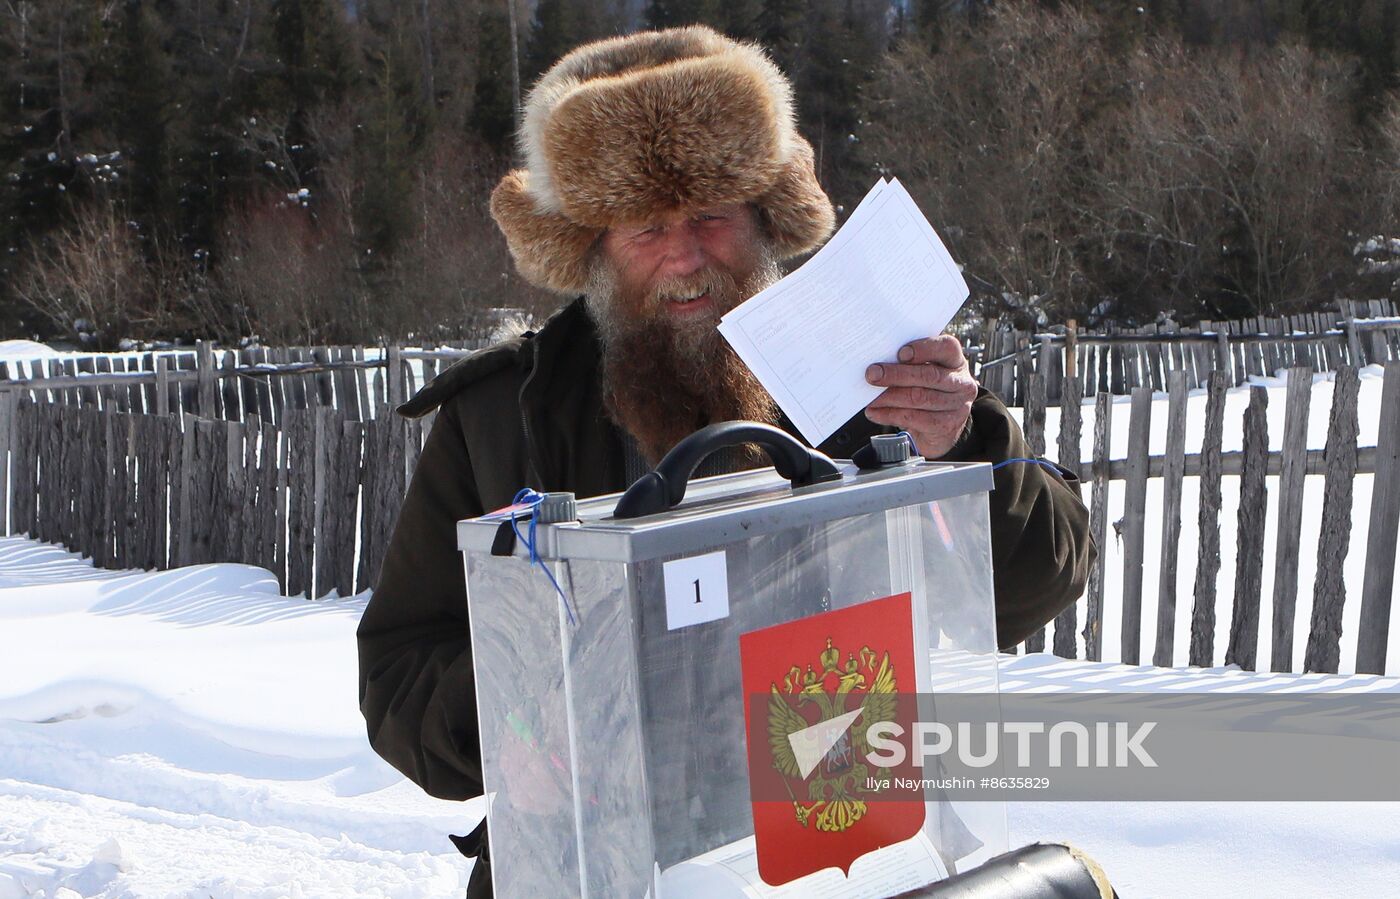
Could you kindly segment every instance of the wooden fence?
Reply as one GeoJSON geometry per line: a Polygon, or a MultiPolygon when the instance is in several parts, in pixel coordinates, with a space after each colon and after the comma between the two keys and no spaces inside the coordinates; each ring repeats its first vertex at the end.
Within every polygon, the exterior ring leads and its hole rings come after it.
{"type": "Polygon", "coordinates": [[[1025,405],[1030,375],[1039,374],[1044,378],[1047,399],[1058,402],[1064,379],[1077,376],[1083,396],[1091,397],[1101,392],[1124,395],[1141,386],[1165,392],[1170,372],[1184,371],[1189,387],[1201,388],[1212,371],[1226,371],[1228,386],[1243,384],[1250,376],[1272,375],[1280,369],[1306,365],[1317,371],[1334,371],[1341,365],[1364,366],[1400,359],[1400,319],[1391,300],[1372,301],[1340,301],[1336,312],[1223,322],[1201,321],[1192,329],[1168,324],[1098,333],[1078,330],[1071,324],[1060,333],[1036,333],[1004,328],[992,320],[977,352],[979,381],[1013,406],[1025,405]]]}
{"type": "MultiPolygon", "coordinates": [[[[248,562],[275,572],[288,595],[346,595],[371,586],[428,423],[403,421],[387,412],[447,361],[467,351],[257,350],[234,355],[202,346],[195,353],[141,356],[124,371],[105,371],[100,358],[88,370],[68,360],[0,382],[0,463],[0,496],[12,500],[0,513],[3,530],[65,544],[103,566],[153,568],[221,561],[248,562]]],[[[1024,371],[1024,429],[1035,452],[1046,454],[1046,407],[1060,405],[1059,459],[1083,477],[1096,542],[1108,545],[1108,484],[1124,481],[1121,655],[1123,662],[1141,662],[1146,631],[1154,663],[1257,667],[1265,518],[1271,512],[1268,476],[1277,476],[1272,513],[1279,522],[1273,583],[1270,668],[1293,671],[1292,642],[1304,478],[1321,477],[1326,493],[1308,643],[1303,668],[1334,672],[1339,666],[1340,624],[1348,587],[1360,591],[1361,629],[1357,670],[1384,671],[1400,502],[1400,362],[1386,364],[1378,447],[1357,447],[1357,368],[1343,360],[1335,366],[1337,383],[1325,451],[1305,448],[1310,368],[1291,369],[1282,450],[1267,451],[1266,390],[1252,389],[1241,452],[1223,452],[1224,396],[1239,372],[1200,368],[1207,389],[1205,442],[1199,453],[1186,454],[1184,420],[1192,372],[1178,366],[1163,373],[1169,404],[1166,453],[1149,456],[1151,386],[1132,388],[1127,459],[1109,461],[1111,393],[1097,390],[1093,456],[1081,460],[1081,383],[1072,362],[1053,400],[1043,371],[1024,371]],[[1199,541],[1188,659],[1174,654],[1182,491],[1187,476],[1199,478],[1199,541]],[[1241,493],[1235,536],[1239,544],[1230,638],[1222,654],[1214,644],[1221,501],[1228,475],[1241,493]],[[1339,561],[1348,551],[1355,473],[1374,473],[1364,584],[1343,584],[1339,561]],[[1145,533],[1148,479],[1163,482],[1157,621],[1142,623],[1145,533]]],[[[1074,657],[1081,638],[1088,658],[1102,659],[1105,569],[1102,556],[1083,599],[1025,647],[1074,657]]]]}
{"type": "Polygon", "coordinates": [[[203,344],[192,351],[39,360],[3,365],[0,381],[0,531],[61,543],[108,568],[163,568],[210,562],[243,562],[269,568],[289,595],[349,595],[373,584],[401,499],[431,420],[406,421],[388,412],[446,365],[472,351],[464,347],[422,351],[333,347],[222,351],[203,344]]]}
{"type": "Polygon", "coordinates": [[[280,427],[251,416],[240,422],[185,416],[181,418],[34,401],[0,394],[0,439],[10,447],[11,506],[7,531],[66,545],[104,567],[155,569],[210,562],[244,562],[274,571],[288,595],[348,595],[371,586],[422,441],[423,423],[384,415],[357,422],[336,408],[287,409],[280,427]]]}
{"type": "Polygon", "coordinates": [[[33,400],[157,415],[192,415],[235,422],[254,414],[264,422],[281,424],[284,411],[326,407],[342,410],[351,421],[367,421],[389,403],[399,401],[436,375],[437,371],[484,344],[480,340],[432,350],[347,347],[217,349],[204,342],[193,348],[126,354],[110,354],[0,362],[0,390],[17,391],[33,400]]]}
{"type": "MultiPolygon", "coordinates": [[[[1304,671],[1335,672],[1339,669],[1342,614],[1349,590],[1361,598],[1356,671],[1384,673],[1400,518],[1400,363],[1385,365],[1377,446],[1358,447],[1358,370],[1347,363],[1337,368],[1325,450],[1307,449],[1306,438],[1313,373],[1307,366],[1289,369],[1282,450],[1270,452],[1265,412],[1270,391],[1251,387],[1241,451],[1223,452],[1225,397],[1230,375],[1220,370],[1207,375],[1204,441],[1199,453],[1185,453],[1187,374],[1180,370],[1169,372],[1165,455],[1150,456],[1152,388],[1132,390],[1126,459],[1110,460],[1112,395],[1102,391],[1096,396],[1092,458],[1080,459],[1082,409],[1077,378],[1065,377],[1059,407],[1058,459],[1084,480],[1094,538],[1101,548],[1109,545],[1108,498],[1110,481],[1124,481],[1124,514],[1120,521],[1122,546],[1122,598],[1119,659],[1131,665],[1143,661],[1145,633],[1154,666],[1236,664],[1245,669],[1295,670],[1294,621],[1301,588],[1298,579],[1305,478],[1322,477],[1324,495],[1304,671]],[[1184,478],[1198,478],[1198,541],[1188,659],[1175,655],[1177,590],[1184,478]],[[1222,654],[1214,644],[1221,537],[1220,513],[1227,475],[1240,492],[1235,533],[1237,551],[1230,636],[1222,654]],[[1353,514],[1352,489],[1355,474],[1373,474],[1363,582],[1346,585],[1341,562],[1349,553],[1353,514]],[[1277,520],[1270,627],[1272,656],[1264,662],[1257,658],[1267,515],[1277,520]],[[1156,622],[1142,622],[1146,521],[1161,514],[1156,622]],[[1147,507],[1148,478],[1162,479],[1161,510],[1147,507]]],[[[1074,658],[1081,636],[1088,659],[1103,658],[1105,559],[1101,552],[1084,597],[1053,622],[1052,652],[1074,658]]],[[[1035,372],[1029,376],[1023,428],[1035,453],[1046,454],[1046,378],[1035,372]]],[[[1043,629],[1024,644],[1027,651],[1043,651],[1047,635],[1043,629]]]]}

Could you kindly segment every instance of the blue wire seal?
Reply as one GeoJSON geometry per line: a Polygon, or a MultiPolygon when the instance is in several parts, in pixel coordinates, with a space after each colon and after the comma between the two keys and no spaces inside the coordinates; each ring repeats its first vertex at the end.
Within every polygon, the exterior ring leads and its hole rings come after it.
{"type": "Polygon", "coordinates": [[[510,522],[517,539],[527,547],[531,564],[539,567],[546,575],[559,596],[571,626],[576,626],[577,622],[572,608],[565,593],[548,567],[539,556],[536,547],[536,531],[538,506],[544,499],[543,495],[529,488],[523,488],[516,494],[511,503],[510,522]],[[522,535],[518,527],[518,516],[523,510],[517,507],[528,507],[530,517],[527,531],[528,537],[522,535]]]}
{"type": "Polygon", "coordinates": [[[1001,468],[1015,463],[1028,464],[1035,464],[1046,468],[1059,476],[1062,472],[1055,464],[1041,459],[1021,458],[1010,458],[992,465],[992,470],[995,471],[1001,468]]]}

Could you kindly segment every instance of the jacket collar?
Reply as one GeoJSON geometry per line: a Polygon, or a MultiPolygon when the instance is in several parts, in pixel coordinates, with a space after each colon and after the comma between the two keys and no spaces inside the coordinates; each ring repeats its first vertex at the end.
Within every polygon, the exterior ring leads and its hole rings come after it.
{"type": "Polygon", "coordinates": [[[539,331],[523,342],[519,356],[523,374],[519,400],[529,457],[532,486],[541,490],[569,490],[583,497],[622,489],[622,448],[619,433],[604,411],[600,368],[601,346],[597,330],[583,297],[578,297],[549,318],[539,331]]]}

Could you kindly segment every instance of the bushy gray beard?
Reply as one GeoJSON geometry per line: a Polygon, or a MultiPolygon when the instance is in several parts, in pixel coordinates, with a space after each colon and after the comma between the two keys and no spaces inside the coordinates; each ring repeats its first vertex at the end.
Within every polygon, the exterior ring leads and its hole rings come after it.
{"type": "Polygon", "coordinates": [[[641,295],[629,295],[620,287],[611,266],[601,256],[594,262],[587,291],[587,302],[603,343],[604,400],[609,417],[634,438],[648,463],[654,465],[674,444],[702,426],[713,422],[742,419],[774,424],[780,416],[774,401],[716,329],[721,316],[782,277],[781,267],[769,246],[758,248],[754,267],[741,281],[725,270],[713,266],[684,278],[667,280],[641,295]],[[689,294],[707,290],[712,301],[710,313],[677,320],[664,308],[670,297],[689,294]]]}

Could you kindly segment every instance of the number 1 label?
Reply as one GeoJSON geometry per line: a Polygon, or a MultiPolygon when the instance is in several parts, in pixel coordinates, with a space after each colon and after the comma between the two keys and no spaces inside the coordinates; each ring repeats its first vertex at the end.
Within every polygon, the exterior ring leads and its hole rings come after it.
{"type": "Polygon", "coordinates": [[[662,564],[667,614],[667,625],[670,630],[725,618],[729,613],[727,558],[724,550],[703,555],[669,561],[662,564]]]}

